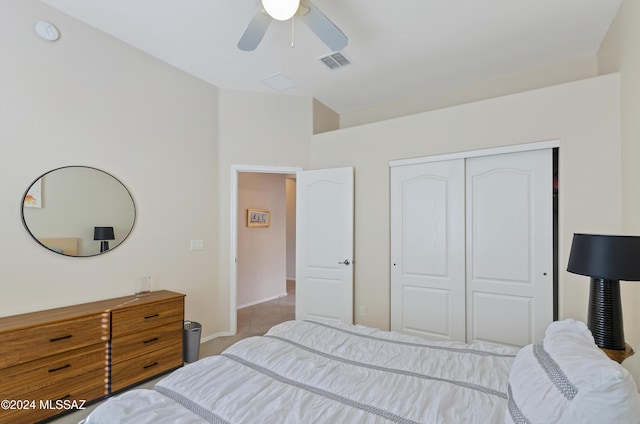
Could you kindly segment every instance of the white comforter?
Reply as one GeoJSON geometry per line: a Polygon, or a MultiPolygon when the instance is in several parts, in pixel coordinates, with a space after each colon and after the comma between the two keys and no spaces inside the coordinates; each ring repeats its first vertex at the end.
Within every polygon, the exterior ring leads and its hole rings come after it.
{"type": "Polygon", "coordinates": [[[179,369],[158,383],[153,390],[134,390],[109,400],[95,410],[86,420],[87,424],[110,423],[162,424],[195,423],[377,423],[382,422],[415,423],[502,423],[507,406],[507,378],[517,349],[455,343],[429,342],[419,338],[362,327],[310,321],[290,321],[272,328],[265,336],[245,339],[230,347],[219,356],[209,357],[179,369]]]}

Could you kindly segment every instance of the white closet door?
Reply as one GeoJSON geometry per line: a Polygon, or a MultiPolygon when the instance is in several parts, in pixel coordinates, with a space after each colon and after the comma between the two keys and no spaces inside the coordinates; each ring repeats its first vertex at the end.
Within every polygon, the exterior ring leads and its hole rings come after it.
{"type": "Polygon", "coordinates": [[[467,342],[481,341],[518,346],[526,345],[542,338],[553,317],[552,218],[552,149],[541,150],[473,158],[467,160],[466,174],[467,208],[467,342]]]}
{"type": "Polygon", "coordinates": [[[456,160],[401,166],[391,168],[391,316],[391,326],[393,330],[437,340],[450,340],[465,341],[465,316],[464,205],[464,159],[456,160]]]}

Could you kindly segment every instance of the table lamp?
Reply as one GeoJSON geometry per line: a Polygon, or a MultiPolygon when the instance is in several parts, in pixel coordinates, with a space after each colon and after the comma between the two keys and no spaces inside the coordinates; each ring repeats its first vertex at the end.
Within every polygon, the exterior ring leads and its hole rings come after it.
{"type": "Polygon", "coordinates": [[[640,281],[640,237],[634,236],[603,235],[591,234],[574,234],[568,264],[567,271],[574,273],[591,277],[591,281],[588,312],[588,325],[598,346],[606,349],[625,350],[625,345],[619,280],[634,281],[640,281]]]}
{"type": "Polygon", "coordinates": [[[115,240],[114,233],[114,227],[94,227],[94,240],[101,241],[100,252],[103,252],[109,250],[109,245],[108,240],[115,240]]]}

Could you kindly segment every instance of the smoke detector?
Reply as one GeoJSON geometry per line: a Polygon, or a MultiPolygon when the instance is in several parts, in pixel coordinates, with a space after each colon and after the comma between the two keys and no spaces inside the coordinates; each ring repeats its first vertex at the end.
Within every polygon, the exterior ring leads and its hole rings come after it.
{"type": "Polygon", "coordinates": [[[55,41],[59,39],[59,33],[56,27],[52,24],[46,21],[39,21],[34,24],[34,29],[37,35],[41,38],[47,41],[55,41]]]}

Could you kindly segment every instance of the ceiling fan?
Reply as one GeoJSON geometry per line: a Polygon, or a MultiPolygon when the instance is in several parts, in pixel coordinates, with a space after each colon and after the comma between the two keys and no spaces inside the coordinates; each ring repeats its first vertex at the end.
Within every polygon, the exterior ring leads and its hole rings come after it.
{"type": "Polygon", "coordinates": [[[296,17],[306,24],[332,51],[340,51],[347,45],[348,39],[336,25],[330,20],[309,0],[261,0],[262,4],[246,28],[237,45],[240,50],[247,51],[255,50],[262,39],[273,19],[284,21],[296,17]]]}

